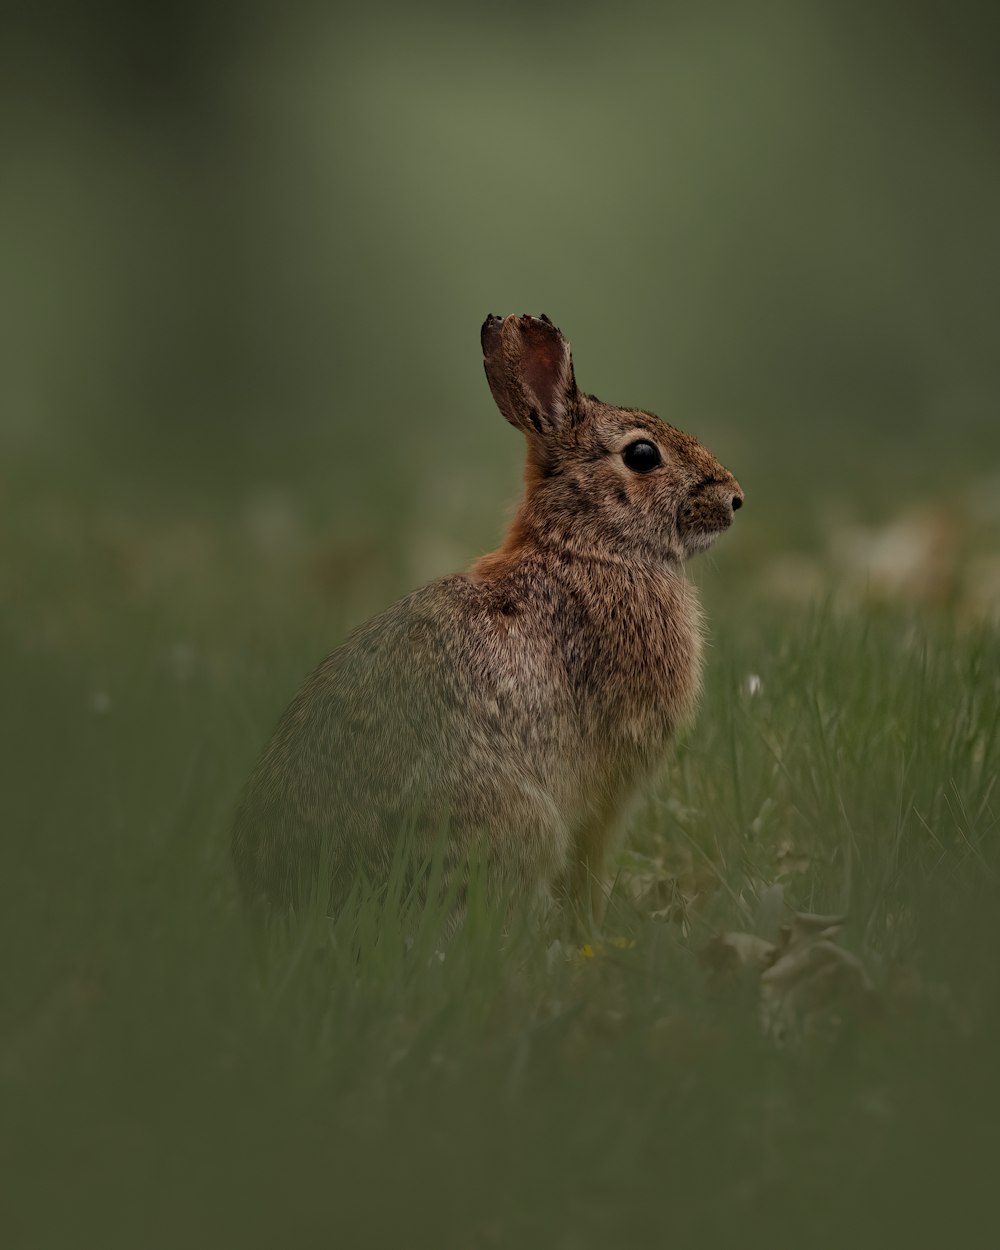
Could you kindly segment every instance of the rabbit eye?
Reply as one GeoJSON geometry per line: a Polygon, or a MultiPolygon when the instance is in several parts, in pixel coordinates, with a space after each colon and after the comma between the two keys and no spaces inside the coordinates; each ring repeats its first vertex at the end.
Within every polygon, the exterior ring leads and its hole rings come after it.
{"type": "Polygon", "coordinates": [[[638,473],[646,473],[658,467],[661,463],[661,457],[658,448],[650,442],[639,440],[628,445],[621,454],[625,465],[632,471],[638,473]]]}

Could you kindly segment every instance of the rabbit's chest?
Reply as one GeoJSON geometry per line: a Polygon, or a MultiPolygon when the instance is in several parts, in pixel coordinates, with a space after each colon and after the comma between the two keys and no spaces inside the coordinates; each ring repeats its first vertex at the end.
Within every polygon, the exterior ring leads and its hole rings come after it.
{"type": "Polygon", "coordinates": [[[702,644],[699,607],[689,586],[629,585],[607,605],[598,605],[571,661],[575,668],[575,684],[583,737],[598,756],[605,755],[609,763],[629,768],[653,762],[663,752],[676,726],[690,715],[700,689],[702,644]]]}

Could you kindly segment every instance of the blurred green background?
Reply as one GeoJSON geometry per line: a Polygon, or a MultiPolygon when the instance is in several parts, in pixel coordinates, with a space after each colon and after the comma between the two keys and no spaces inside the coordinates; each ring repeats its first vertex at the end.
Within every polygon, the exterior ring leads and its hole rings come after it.
{"type": "Polygon", "coordinates": [[[465,527],[494,512],[520,449],[492,414],[481,376],[476,331],[486,311],[545,310],[571,335],[583,384],[607,398],[648,406],[703,435],[749,482],[754,508],[788,517],[779,482],[802,508],[833,495],[884,513],[892,500],[966,489],[996,451],[999,182],[995,77],[986,13],[973,6],[781,3],[634,5],[373,6],[362,13],[312,6],[214,3],[23,10],[5,32],[3,251],[4,457],[50,457],[153,489],[177,514],[199,494],[234,501],[258,487],[314,485],[331,530],[351,521],[371,490],[385,490],[428,523],[428,480],[447,482],[465,527]]]}
{"type": "MultiPolygon", "coordinates": [[[[426,577],[460,567],[495,542],[517,493],[521,445],[493,408],[482,374],[477,332],[485,312],[547,311],[572,339],[581,385],[611,401],[647,407],[699,436],[740,478],[751,506],[720,554],[715,589],[801,601],[838,591],[961,603],[978,616],[1000,604],[1000,430],[998,118],[988,8],[803,3],[630,5],[376,6],[362,13],[317,6],[215,3],[144,8],[38,7],[7,19],[0,244],[4,277],[0,454],[12,605],[36,639],[67,613],[68,579],[77,583],[73,611],[97,623],[123,596],[154,614],[229,613],[235,632],[283,590],[313,585],[320,603],[349,622],[426,577]],[[249,577],[219,576],[246,559],[249,577]]],[[[185,645],[198,623],[176,620],[185,645]]]]}
{"type": "MultiPolygon", "coordinates": [[[[781,1225],[788,1189],[811,1246],[817,1211],[843,1232],[854,1205],[888,1218],[913,1183],[961,1169],[913,1145],[946,1136],[954,1097],[981,1104],[998,995],[980,952],[995,948],[995,815],[1000,594],[1000,140],[993,12],[987,5],[752,3],[283,6],[192,0],[143,6],[35,5],[3,18],[0,227],[0,589],[2,794],[0,1086],[17,1201],[8,1245],[229,1244],[237,1207],[240,1244],[328,1244],[315,1230],[347,1219],[348,1244],[529,1245],[612,1244],[624,1218],[632,1244],[658,1244],[657,1199],[668,1175],[673,1226],[689,1237],[781,1225]],[[747,924],[749,902],[790,857],[810,865],[788,890],[794,906],[852,910],[854,947],[892,983],[894,958],[919,962],[952,987],[946,1025],[929,1005],[822,1071],[780,1059],[760,1037],[754,1005],[706,1009],[685,941],[640,921],[632,970],[586,985],[534,978],[456,955],[440,986],[370,961],[355,985],[351,950],[319,968],[278,943],[261,973],[238,914],[226,861],[226,832],[238,785],[299,679],[347,628],[429,577],[462,567],[496,542],[518,493],[522,445],[490,401],[477,336],[486,312],[547,312],[572,340],[579,383],[609,401],[645,407],[697,435],[741,480],[748,502],[732,532],[691,571],[704,590],[712,639],[705,709],[671,776],[672,806],[640,829],[652,848],[679,821],[724,883],[709,928],[747,924]],[[906,1159],[884,1189],[866,1191],[880,1149],[906,1159]],[[386,1208],[381,1179],[423,1220],[417,1235],[386,1208]],[[691,1014],[663,1043],[661,1011],[691,1014]],[[712,1123],[730,1143],[723,1179],[712,1123]],[[746,701],[750,673],[774,701],[746,701]],[[638,1134],[607,1158],[624,1121],[638,1134]],[[952,1084],[940,1074],[959,1037],[952,1084]]],[[[986,1130],[967,1119],[970,1152],[986,1130]]]]}

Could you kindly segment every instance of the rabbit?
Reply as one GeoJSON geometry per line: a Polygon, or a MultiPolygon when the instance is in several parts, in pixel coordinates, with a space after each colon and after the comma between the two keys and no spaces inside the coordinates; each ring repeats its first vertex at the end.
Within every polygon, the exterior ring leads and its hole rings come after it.
{"type": "Polygon", "coordinates": [[[489,886],[516,898],[561,902],[601,920],[608,888],[605,862],[624,811],[657,770],[675,729],[691,715],[702,683],[701,609],[683,565],[730,526],[745,497],[736,479],[694,438],[645,411],[609,405],[577,389],[570,345],[547,316],[487,316],[480,332],[486,377],[500,413],[527,439],[524,495],[501,546],[460,573],[434,580],[357,629],[308,679],[281,719],[245,788],[233,831],[233,857],[245,895],[269,905],[293,906],[324,866],[334,898],[343,896],[360,873],[376,883],[385,877],[405,830],[426,846],[442,829],[452,861],[475,855],[486,864],[489,886]]]}

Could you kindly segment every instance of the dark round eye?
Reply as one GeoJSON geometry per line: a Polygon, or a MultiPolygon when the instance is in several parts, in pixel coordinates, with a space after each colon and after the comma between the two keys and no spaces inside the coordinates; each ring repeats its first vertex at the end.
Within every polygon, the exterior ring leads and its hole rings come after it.
{"type": "Polygon", "coordinates": [[[640,440],[627,445],[622,454],[624,463],[631,470],[637,473],[646,473],[661,465],[661,457],[658,448],[653,444],[644,440],[640,440]]]}

